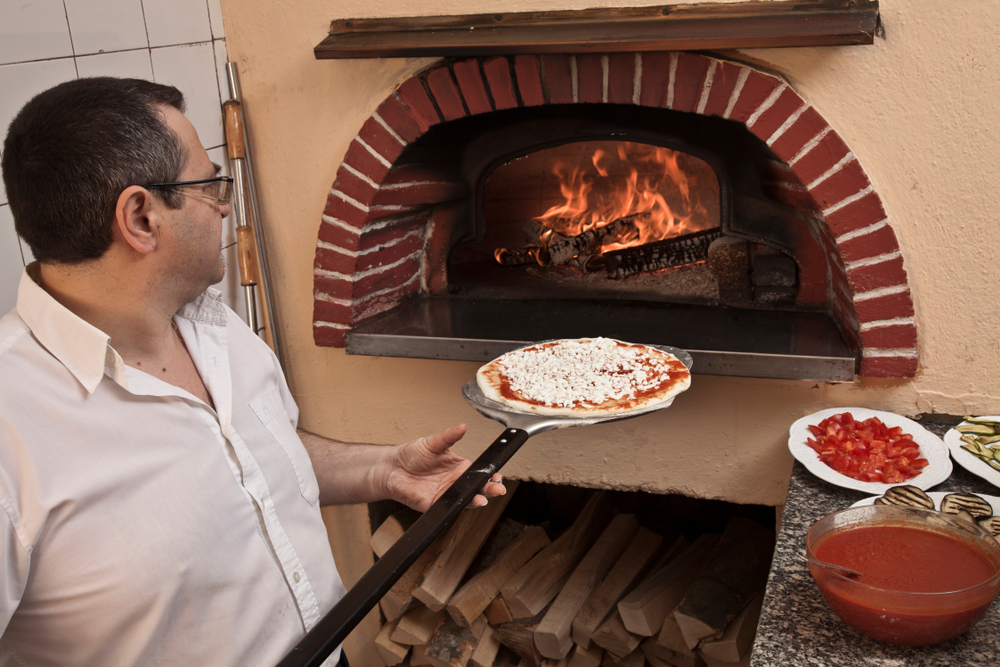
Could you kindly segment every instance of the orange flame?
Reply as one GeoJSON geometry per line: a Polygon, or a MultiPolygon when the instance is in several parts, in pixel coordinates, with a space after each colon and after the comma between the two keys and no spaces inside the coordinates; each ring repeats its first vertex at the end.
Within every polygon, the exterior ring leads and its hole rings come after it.
{"type": "Polygon", "coordinates": [[[592,156],[591,165],[558,161],[553,170],[560,179],[560,187],[566,203],[552,207],[535,220],[547,229],[565,236],[574,236],[595,228],[599,228],[627,216],[635,216],[635,230],[624,237],[606,240],[601,252],[654,242],[666,238],[706,228],[708,212],[699,200],[692,201],[689,177],[678,164],[679,152],[667,148],[629,142],[618,142],[617,156],[598,148],[592,156]]]}

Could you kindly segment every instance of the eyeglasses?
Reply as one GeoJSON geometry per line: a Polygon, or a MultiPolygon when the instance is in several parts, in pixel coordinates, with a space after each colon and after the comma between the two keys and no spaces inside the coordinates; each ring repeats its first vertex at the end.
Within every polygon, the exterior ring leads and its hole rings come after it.
{"type": "Polygon", "coordinates": [[[224,205],[230,203],[233,179],[227,176],[219,176],[209,179],[181,182],[148,184],[142,187],[149,189],[175,190],[180,193],[213,202],[217,204],[224,205]],[[179,188],[200,186],[200,192],[190,192],[179,188]]]}

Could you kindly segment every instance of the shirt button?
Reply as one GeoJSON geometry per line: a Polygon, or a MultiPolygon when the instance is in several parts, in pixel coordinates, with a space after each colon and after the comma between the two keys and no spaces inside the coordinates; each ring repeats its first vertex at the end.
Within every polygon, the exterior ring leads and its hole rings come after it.
{"type": "Polygon", "coordinates": [[[115,360],[114,354],[110,351],[109,351],[107,352],[106,353],[106,364],[110,364],[108,365],[114,364],[115,360]]]}
{"type": "Polygon", "coordinates": [[[298,572],[294,572],[296,573],[293,573],[293,579],[295,583],[299,583],[300,579],[300,575],[298,572]]]}

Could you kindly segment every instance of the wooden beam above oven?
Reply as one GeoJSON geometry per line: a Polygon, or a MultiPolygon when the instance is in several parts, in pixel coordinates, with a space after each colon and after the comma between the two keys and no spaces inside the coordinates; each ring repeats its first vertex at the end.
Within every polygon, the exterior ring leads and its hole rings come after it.
{"type": "Polygon", "coordinates": [[[404,57],[457,57],[519,54],[733,49],[872,44],[879,27],[879,0],[754,0],[743,2],[490,14],[334,20],[327,38],[313,49],[317,59],[404,57]]]}

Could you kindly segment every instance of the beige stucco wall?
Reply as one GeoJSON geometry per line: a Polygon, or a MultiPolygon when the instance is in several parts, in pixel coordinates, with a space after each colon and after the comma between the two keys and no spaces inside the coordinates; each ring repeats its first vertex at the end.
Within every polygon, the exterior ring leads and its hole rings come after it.
{"type": "MultiPolygon", "coordinates": [[[[1000,300],[998,296],[1000,229],[996,192],[1000,186],[1000,47],[996,36],[1000,7],[996,0],[881,0],[886,39],[861,47],[749,50],[740,54],[784,74],[846,140],[880,193],[901,246],[914,297],[921,366],[913,381],[871,381],[841,385],[699,376],[670,410],[638,420],[544,434],[529,441],[505,469],[509,475],[673,491],[766,504],[781,504],[792,460],[786,450],[787,426],[799,417],[825,407],[858,405],[901,413],[1000,414],[1000,300]]],[[[475,363],[357,357],[314,345],[311,330],[314,250],[324,202],[346,149],[364,121],[397,85],[433,61],[422,59],[316,61],[311,50],[324,38],[331,18],[467,13],[470,5],[460,0],[442,0],[417,6],[403,0],[325,2],[318,0],[223,0],[229,56],[238,63],[286,357],[304,428],[350,441],[396,443],[466,420],[471,429],[458,450],[473,457],[499,434],[500,426],[477,415],[462,400],[459,387],[474,376],[475,363]]],[[[545,0],[477,2],[476,12],[576,9],[597,3],[545,0]]],[[[364,551],[356,535],[337,540],[338,555],[364,551]]],[[[348,582],[360,575],[366,560],[341,561],[348,582]]],[[[330,517],[360,521],[359,509],[330,511],[330,517]]]]}

